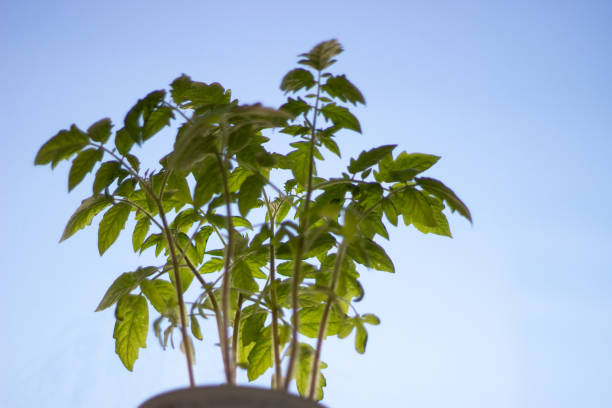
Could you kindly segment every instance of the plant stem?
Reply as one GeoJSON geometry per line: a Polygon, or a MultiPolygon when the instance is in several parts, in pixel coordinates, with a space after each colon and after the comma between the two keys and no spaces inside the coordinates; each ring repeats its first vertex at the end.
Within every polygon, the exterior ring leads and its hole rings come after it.
{"type": "Polygon", "coordinates": [[[229,315],[230,281],[230,269],[232,253],[233,236],[233,225],[231,215],[230,195],[229,190],[226,171],[227,167],[223,160],[220,153],[217,153],[216,156],[220,169],[223,185],[226,210],[226,215],[228,236],[225,254],[225,267],[222,284],[222,307],[223,327],[221,340],[224,364],[226,373],[226,379],[229,385],[233,385],[233,374],[235,371],[235,366],[231,359],[229,347],[229,315]]]}
{"type": "Polygon", "coordinates": [[[280,355],[280,344],[278,324],[278,303],[276,295],[275,272],[275,247],[273,243],[275,231],[275,221],[276,211],[271,211],[269,200],[264,190],[263,194],[268,208],[268,212],[270,219],[270,231],[271,235],[270,240],[270,249],[269,253],[270,265],[270,296],[272,320],[271,324],[272,332],[272,341],[275,375],[275,380],[274,384],[275,388],[279,389],[283,383],[282,379],[282,375],[280,355]]]}
{"type": "Polygon", "coordinates": [[[181,332],[184,346],[189,378],[190,387],[195,387],[193,368],[191,344],[186,329],[186,314],[185,305],[183,297],[182,284],[180,277],[178,262],[174,246],[174,241],[171,235],[162,204],[158,198],[153,195],[160,212],[160,217],[164,228],[164,232],[172,258],[175,279],[175,284],[179,306],[181,323],[181,332]]]}
{"type": "Polygon", "coordinates": [[[317,90],[313,115],[312,128],[309,148],[309,163],[306,196],[302,213],[303,217],[300,226],[300,230],[297,243],[291,294],[292,300],[292,328],[290,356],[285,377],[284,389],[287,393],[293,374],[293,370],[298,352],[298,331],[299,327],[298,304],[298,295],[300,280],[302,258],[304,250],[304,245],[305,235],[309,226],[309,210],[312,192],[312,182],[314,170],[314,152],[316,140],[316,124],[317,120],[321,86],[320,80],[322,71],[318,71],[317,84],[317,90]]]}
{"type": "Polygon", "coordinates": [[[314,399],[315,392],[317,385],[319,374],[319,364],[323,340],[326,336],[327,326],[330,312],[341,272],[343,259],[347,244],[346,238],[343,238],[342,242],[338,250],[335,264],[330,283],[330,290],[321,319],[317,340],[311,373],[309,392],[308,398],[312,400],[314,399]]]}
{"type": "Polygon", "coordinates": [[[232,352],[233,366],[232,377],[234,384],[236,381],[236,376],[237,354],[238,340],[241,315],[241,310],[244,299],[242,294],[240,293],[238,297],[237,306],[234,318],[233,330],[232,337],[232,352]]]}

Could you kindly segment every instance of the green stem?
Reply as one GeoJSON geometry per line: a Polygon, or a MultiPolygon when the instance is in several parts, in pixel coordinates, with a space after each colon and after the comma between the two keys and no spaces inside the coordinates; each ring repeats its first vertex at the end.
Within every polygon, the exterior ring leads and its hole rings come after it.
{"type": "Polygon", "coordinates": [[[181,323],[181,332],[184,346],[189,378],[190,387],[195,387],[195,383],[193,371],[193,366],[191,344],[187,332],[186,314],[185,305],[183,297],[182,284],[180,277],[178,262],[173,241],[166,218],[162,203],[156,198],[156,202],[160,212],[160,216],[164,229],[164,231],[172,259],[175,279],[175,284],[179,306],[181,323]]]}
{"type": "Polygon", "coordinates": [[[321,320],[318,333],[317,340],[311,373],[309,392],[309,399],[313,400],[319,376],[319,366],[322,344],[326,334],[328,321],[331,308],[335,295],[341,272],[343,259],[347,244],[344,238],[338,250],[335,264],[330,283],[330,289],[321,320]]]}
{"type": "Polygon", "coordinates": [[[270,231],[271,235],[270,240],[270,248],[269,252],[270,266],[270,296],[272,320],[271,326],[272,328],[272,342],[274,362],[275,376],[274,387],[279,389],[283,383],[282,378],[282,374],[280,354],[280,345],[278,321],[278,301],[276,296],[275,271],[275,247],[273,243],[275,232],[275,221],[276,211],[272,211],[270,207],[270,203],[264,189],[263,195],[268,208],[268,212],[270,219],[270,231]]]}
{"type": "Polygon", "coordinates": [[[233,328],[232,339],[232,352],[233,366],[232,377],[234,384],[236,380],[237,351],[239,331],[241,315],[242,304],[244,300],[243,295],[239,293],[237,304],[236,312],[235,312],[233,328]]]}
{"type": "Polygon", "coordinates": [[[284,389],[288,393],[290,383],[293,375],[293,371],[298,352],[298,332],[299,328],[298,305],[298,299],[302,258],[304,250],[304,239],[309,226],[309,213],[312,190],[312,185],[314,169],[314,152],[316,140],[316,127],[321,86],[320,81],[322,71],[318,71],[317,84],[317,90],[313,115],[312,129],[309,147],[309,164],[306,195],[304,206],[302,211],[303,221],[300,225],[300,229],[297,243],[291,294],[292,320],[292,329],[290,355],[285,378],[284,389]]]}
{"type": "Polygon", "coordinates": [[[233,236],[233,225],[231,215],[230,195],[229,190],[226,171],[227,167],[222,158],[218,152],[216,156],[220,169],[223,185],[226,210],[226,215],[228,236],[225,254],[225,265],[222,283],[222,307],[223,327],[221,340],[224,364],[226,373],[226,379],[229,385],[234,385],[233,374],[235,371],[235,366],[231,359],[229,347],[229,311],[230,289],[230,269],[232,253],[233,236]]]}

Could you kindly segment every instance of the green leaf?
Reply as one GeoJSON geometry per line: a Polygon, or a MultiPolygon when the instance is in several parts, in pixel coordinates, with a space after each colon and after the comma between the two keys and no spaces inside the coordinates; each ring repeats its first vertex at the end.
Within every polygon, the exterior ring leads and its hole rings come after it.
{"type": "Polygon", "coordinates": [[[140,268],[134,272],[126,272],[122,274],[114,281],[106,292],[96,309],[96,312],[101,311],[115,304],[119,299],[128,294],[140,284],[140,282],[148,276],[157,271],[157,268],[153,267],[146,267],[144,268],[140,268]]]}
{"type": "Polygon", "coordinates": [[[97,194],[112,184],[113,181],[118,178],[121,174],[121,164],[117,161],[107,161],[102,164],[96,173],[93,185],[93,190],[94,194],[97,194]]]}
{"type": "Polygon", "coordinates": [[[116,322],[113,336],[116,341],[115,351],[124,365],[128,370],[132,371],[134,363],[138,357],[139,348],[146,348],[146,339],[148,331],[148,310],[146,300],[144,296],[126,295],[119,300],[115,314],[116,318],[116,322]]]}
{"type": "MultiPolygon", "coordinates": [[[[289,113],[295,117],[299,116],[300,114],[304,114],[310,111],[311,106],[301,98],[296,99],[288,98],[288,101],[280,107],[280,109],[289,113]]],[[[313,84],[314,86],[314,79],[313,84]]]]}
{"type": "Polygon", "coordinates": [[[234,264],[232,270],[232,275],[234,287],[249,292],[257,292],[259,288],[255,280],[252,275],[251,270],[247,263],[242,260],[234,264]]]}
{"type": "MultiPolygon", "coordinates": [[[[186,292],[194,278],[194,275],[190,268],[185,267],[181,267],[179,270],[179,275],[181,280],[181,284],[182,292],[186,292]]],[[[169,269],[169,275],[172,283],[176,285],[174,269],[169,269]]]]}
{"type": "Polygon", "coordinates": [[[88,136],[74,125],[73,124],[69,130],[62,130],[43,145],[38,152],[35,159],[35,165],[42,165],[52,162],[52,168],[60,161],[69,157],[89,144],[89,140],[88,136]]]}
{"type": "Polygon", "coordinates": [[[220,270],[223,269],[224,265],[224,259],[222,258],[212,258],[204,264],[199,270],[199,272],[203,274],[212,273],[220,270]]]}
{"type": "Polygon", "coordinates": [[[403,151],[394,159],[390,156],[386,156],[379,162],[379,172],[375,172],[375,177],[378,182],[403,182],[411,180],[415,176],[433,166],[441,158],[438,156],[420,153],[415,153],[409,154],[403,151]]]}
{"type": "Polygon", "coordinates": [[[92,140],[99,142],[103,144],[108,140],[111,134],[112,124],[111,120],[109,118],[105,118],[98,121],[93,124],[87,129],[87,133],[92,140]]]}
{"type": "MultiPolygon", "coordinates": [[[[300,324],[299,329],[300,333],[310,338],[317,338],[325,306],[324,304],[312,307],[305,307],[299,310],[299,320],[300,324]]],[[[337,334],[341,325],[342,319],[333,306],[330,310],[327,325],[326,336],[332,336],[337,334]]]]}
{"type": "Polygon", "coordinates": [[[106,250],[114,243],[123,229],[127,220],[131,210],[131,206],[126,203],[118,203],[109,209],[105,214],[100,224],[98,232],[98,247],[100,255],[103,255],[106,250]]]}
{"type": "Polygon", "coordinates": [[[146,236],[148,232],[151,222],[150,218],[149,219],[146,215],[137,222],[133,232],[132,239],[133,248],[135,252],[140,250],[146,236]]]}
{"type": "Polygon", "coordinates": [[[363,325],[360,324],[356,326],[355,344],[355,348],[357,352],[361,354],[365,353],[365,352],[368,336],[367,332],[363,325]]]}
{"type": "Polygon", "coordinates": [[[393,202],[396,203],[396,207],[402,215],[406,225],[415,224],[419,224],[431,228],[435,228],[437,224],[434,214],[435,207],[432,208],[432,203],[429,202],[422,192],[412,188],[410,189],[406,189],[392,197],[393,202]]]}
{"type": "Polygon", "coordinates": [[[316,83],[314,78],[311,72],[307,70],[301,68],[297,68],[290,71],[286,74],[282,80],[280,88],[282,90],[286,93],[291,92],[296,92],[304,88],[307,90],[313,87],[316,83]]]}
{"type": "Polygon", "coordinates": [[[248,380],[252,382],[266,372],[268,368],[272,367],[273,363],[272,354],[272,347],[270,333],[270,329],[268,328],[263,331],[256,341],[255,345],[248,355],[248,367],[247,372],[248,380]]]}
{"type": "Polygon", "coordinates": [[[265,183],[261,176],[255,175],[251,175],[244,180],[238,193],[238,203],[239,211],[244,218],[252,208],[256,207],[260,195],[265,183]]]}
{"type": "Polygon", "coordinates": [[[241,322],[242,334],[242,340],[245,345],[247,345],[258,340],[260,336],[264,329],[264,325],[267,317],[267,313],[262,309],[256,310],[250,315],[241,322]]]}
{"type": "Polygon", "coordinates": [[[145,141],[149,139],[158,132],[162,129],[170,124],[170,120],[174,118],[173,110],[169,107],[163,106],[157,108],[150,113],[146,118],[145,122],[142,129],[142,140],[145,141]]]}
{"type": "Polygon", "coordinates": [[[93,195],[83,201],[69,220],[65,228],[60,241],[61,242],[65,240],[81,229],[90,224],[95,215],[96,215],[113,202],[111,198],[104,195],[93,195]]]}
{"type": "Polygon", "coordinates": [[[362,94],[357,87],[348,80],[344,74],[339,76],[333,76],[329,77],[326,83],[322,88],[327,94],[334,98],[338,98],[344,102],[350,102],[355,106],[358,102],[365,105],[365,100],[362,94]]]}
{"type": "Polygon", "coordinates": [[[377,243],[370,239],[365,238],[355,242],[348,247],[347,254],[357,262],[367,267],[381,271],[391,272],[395,272],[394,266],[391,260],[382,247],[380,247],[377,243]]]}
{"type": "Polygon", "coordinates": [[[88,149],[80,152],[73,161],[69,174],[68,181],[68,190],[70,191],[80,183],[86,175],[88,173],[92,170],[96,163],[102,159],[103,155],[102,151],[98,149],[88,149]]]}
{"type": "Polygon", "coordinates": [[[130,150],[135,142],[130,135],[125,127],[116,132],[115,141],[115,145],[117,149],[121,155],[127,155],[130,150]]]}
{"type": "Polygon", "coordinates": [[[335,56],[339,54],[343,51],[342,47],[336,39],[325,41],[318,44],[308,53],[299,55],[304,58],[297,63],[309,66],[320,71],[332,65],[337,60],[331,59],[335,56]]]}
{"type": "MultiPolygon", "coordinates": [[[[309,395],[310,387],[310,383],[314,361],[315,351],[313,347],[306,343],[299,343],[299,352],[296,369],[295,376],[298,392],[301,396],[306,397],[309,395]]],[[[323,388],[326,384],[325,378],[320,371],[328,366],[325,362],[319,361],[319,366],[317,369],[317,376],[318,376],[314,398],[317,402],[323,399],[323,388]]]]}
{"type": "Polygon", "coordinates": [[[361,318],[364,322],[369,324],[372,325],[378,325],[380,324],[380,320],[376,315],[372,314],[365,314],[361,316],[361,318]]]}
{"type": "Polygon", "coordinates": [[[189,76],[184,74],[172,81],[171,88],[171,96],[176,104],[183,108],[195,109],[215,105],[221,105],[228,104],[231,98],[231,94],[229,90],[226,91],[219,83],[215,83],[207,84],[202,82],[192,81],[189,76]]]}
{"type": "Polygon", "coordinates": [[[393,204],[392,200],[385,198],[382,202],[382,208],[387,218],[392,225],[397,226],[397,212],[394,205],[393,204]]]}
{"type": "Polygon", "coordinates": [[[140,283],[140,286],[144,294],[149,300],[153,307],[161,314],[166,316],[175,314],[178,321],[178,302],[176,290],[172,283],[164,280],[154,279],[156,280],[145,280],[140,283]]]}
{"type": "Polygon", "coordinates": [[[347,108],[343,107],[337,105],[332,103],[325,106],[321,109],[321,112],[327,120],[331,121],[333,124],[339,128],[344,128],[356,131],[356,132],[361,133],[361,129],[360,124],[358,120],[347,108]]]}
{"type": "Polygon", "coordinates": [[[472,218],[469,210],[467,207],[452,190],[436,179],[423,177],[423,178],[416,178],[417,183],[425,190],[445,201],[451,209],[452,211],[456,211],[467,219],[472,223],[472,218]]]}
{"type": "Polygon", "coordinates": [[[196,315],[191,315],[190,318],[191,325],[191,329],[193,336],[199,340],[203,340],[203,337],[199,323],[197,319],[196,315]]]}
{"type": "Polygon", "coordinates": [[[353,174],[357,173],[366,169],[376,164],[382,159],[393,151],[397,145],[385,145],[366,151],[362,151],[356,160],[350,158],[350,164],[348,168],[348,171],[353,174]]]}

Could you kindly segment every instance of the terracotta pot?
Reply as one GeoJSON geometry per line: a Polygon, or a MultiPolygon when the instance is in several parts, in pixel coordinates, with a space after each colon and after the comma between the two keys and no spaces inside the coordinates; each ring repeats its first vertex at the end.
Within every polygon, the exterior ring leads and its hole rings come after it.
{"type": "Polygon", "coordinates": [[[249,387],[222,385],[211,387],[202,387],[179,389],[158,395],[144,402],[139,408],[326,408],[312,401],[296,396],[273,390],[249,387]]]}

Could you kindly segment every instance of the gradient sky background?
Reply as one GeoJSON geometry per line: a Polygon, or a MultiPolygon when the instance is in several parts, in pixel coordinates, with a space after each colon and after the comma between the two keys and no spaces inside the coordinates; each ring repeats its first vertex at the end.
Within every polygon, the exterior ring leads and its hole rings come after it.
{"type": "MultiPolygon", "coordinates": [[[[323,40],[339,38],[346,50],[336,67],[361,88],[368,105],[358,111],[364,135],[346,134],[339,139],[346,159],[378,144],[399,144],[399,149],[442,155],[442,160],[427,175],[445,180],[468,204],[474,216],[474,226],[457,216],[450,217],[454,240],[421,234],[411,228],[395,229],[386,247],[396,264],[396,275],[364,270],[366,296],[359,310],[381,315],[382,325],[372,328],[366,355],[357,355],[350,341],[326,343],[322,358],[329,364],[325,402],[330,408],[386,406],[399,407],[612,407],[612,251],[610,204],[612,200],[612,7],[611,1],[274,1],[2,1],[0,7],[1,52],[0,57],[0,301],[0,407],[133,407],[156,393],[187,384],[183,358],[177,350],[162,352],[151,332],[133,373],[126,371],[114,353],[112,311],[92,313],[107,286],[121,273],[152,261],[132,255],[127,234],[102,259],[97,252],[95,227],[84,231],[59,246],[57,242],[68,218],[90,191],[87,181],[67,195],[67,164],[54,170],[32,166],[36,151],[50,136],[74,122],[82,128],[107,115],[118,123],[136,100],[152,90],[162,88],[183,72],[202,82],[219,81],[243,101],[277,106],[285,99],[278,87],[283,74],[294,66],[297,55],[323,40]]],[[[196,373],[198,384],[217,384],[223,379],[218,352],[210,345],[198,349],[196,373]]],[[[171,137],[152,142],[151,161],[172,144],[171,137]]],[[[327,171],[339,171],[339,164],[329,163],[327,171]]]]}

